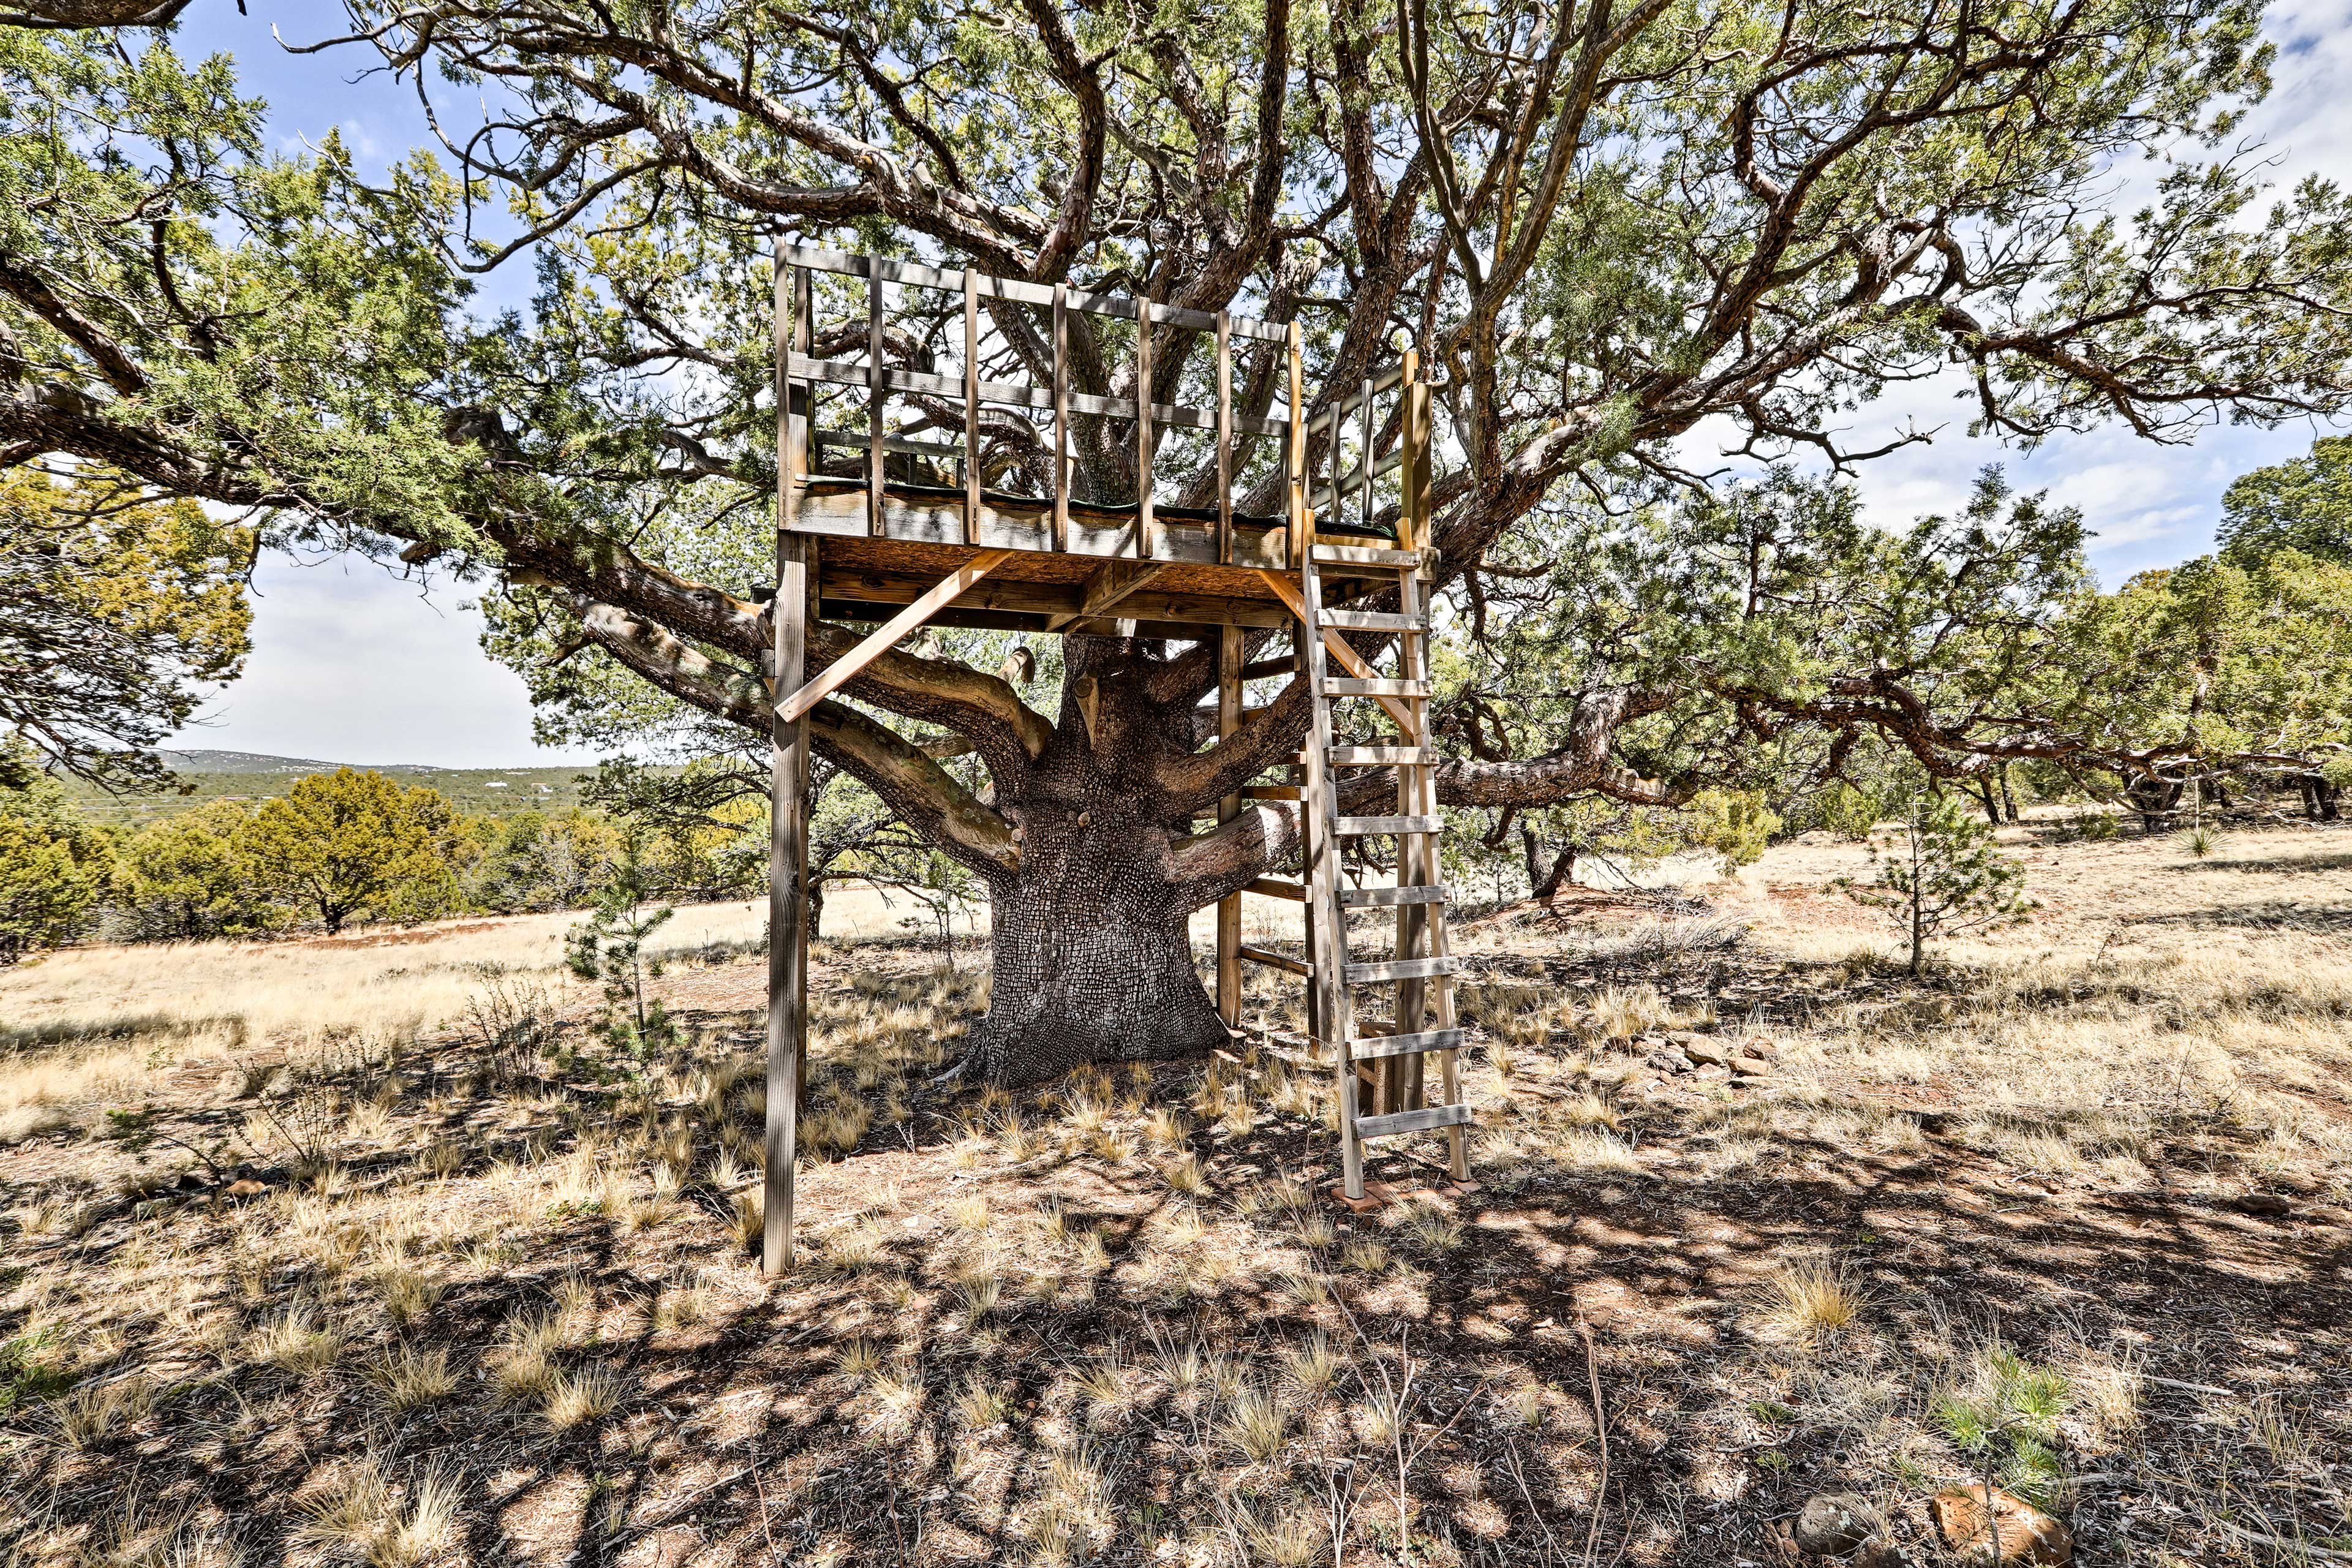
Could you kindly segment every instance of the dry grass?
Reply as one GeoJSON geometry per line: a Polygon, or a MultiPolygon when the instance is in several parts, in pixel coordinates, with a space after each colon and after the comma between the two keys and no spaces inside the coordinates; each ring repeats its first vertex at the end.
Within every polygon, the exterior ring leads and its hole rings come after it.
{"type": "Polygon", "coordinates": [[[439,1469],[428,1469],[404,1488],[397,1488],[373,1457],[353,1466],[304,1505],[304,1519],[296,1538],[342,1559],[368,1564],[370,1568],[415,1568],[441,1558],[457,1543],[462,1532],[462,1493],[455,1479],[439,1469]]]}
{"type": "Polygon", "coordinates": [[[551,1430],[565,1432],[610,1415],[619,1404],[623,1391],[619,1377],[602,1366],[593,1365],[572,1370],[560,1370],[551,1377],[541,1396],[541,1415],[551,1430]]]}
{"type": "Polygon", "coordinates": [[[389,1351],[368,1363],[364,1373],[389,1411],[405,1413],[435,1405],[450,1398],[456,1392],[458,1379],[446,1349],[403,1346],[389,1351]]]}
{"type": "MultiPolygon", "coordinates": [[[[2332,1205],[2352,1193],[2343,1084],[2352,1079],[2352,963],[2334,912],[2352,905],[2352,858],[2318,837],[2232,832],[2203,860],[2135,842],[2032,850],[2044,913],[2024,930],[1946,950],[1925,984],[1889,972],[1885,937],[1819,889],[1853,852],[1824,844],[1777,847],[1703,913],[1465,922],[1463,1070],[1479,1115],[1469,1192],[1356,1215],[1332,1206],[1331,1074],[1238,1045],[1234,1058],[1084,1073],[1018,1096],[931,1085],[982,994],[972,973],[819,956],[810,1061],[814,1117],[833,1120],[800,1172],[807,1268],[759,1277],[756,1031],[742,1013],[693,1015],[688,1046],[651,1065],[482,1052],[417,1035],[367,995],[307,1041],[205,1021],[31,1043],[0,1067],[0,1108],[100,1134],[0,1147],[10,1194],[0,1307],[0,1517],[31,1521],[6,1547],[31,1568],[253,1560],[415,1563],[643,1552],[631,1523],[669,1517],[703,1552],[835,1563],[1162,1561],[1231,1563],[1578,1561],[1599,1475],[1580,1316],[1591,1330],[1613,1461],[1595,1558],[1662,1564],[1775,1560],[1766,1528],[1818,1489],[1906,1505],[1981,1468],[2071,1513],[2087,1560],[2126,1562],[2160,1530],[2172,1562],[2236,1561],[2210,1499],[2226,1479],[2231,1520],[2326,1543],[2352,1398],[2332,1205]],[[1642,1034],[1709,1026],[1716,1038],[1768,1037],[1780,1058],[1761,1083],[1663,1074],[1642,1034]],[[253,1121],[265,1193],[217,1202],[173,1184],[194,1156],[138,1136],[229,1137],[253,1121]],[[791,1475],[695,1493],[791,1432],[791,1475]],[[303,1157],[255,1109],[319,1121],[303,1157]],[[2242,1213],[2247,1194],[2284,1194],[2294,1217],[2242,1213]],[[221,1477],[242,1478],[238,1518],[210,1509],[221,1477]]],[[[1255,975],[1246,1017],[1297,1029],[1296,986],[1255,975]]],[[[1432,1140],[1375,1150],[1382,1180],[1433,1181],[1432,1140]]],[[[442,961],[433,941],[324,956],[396,968],[442,961]]],[[[114,1005],[93,990],[52,1009],[93,1017],[114,1005]]],[[[752,963],[699,977],[757,991],[752,963]]]]}
{"type": "Polygon", "coordinates": [[[1866,1306],[1864,1295],[1849,1269],[1813,1262],[1801,1262],[1785,1266],[1769,1279],[1755,1318],[1759,1329],[1769,1335],[1786,1342],[1811,1344],[1835,1339],[1859,1321],[1866,1306]]]}

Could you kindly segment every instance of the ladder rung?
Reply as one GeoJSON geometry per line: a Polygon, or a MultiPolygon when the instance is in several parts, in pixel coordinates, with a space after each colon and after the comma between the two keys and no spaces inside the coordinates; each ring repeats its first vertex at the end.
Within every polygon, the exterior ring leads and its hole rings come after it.
{"type": "Polygon", "coordinates": [[[1432,691],[1432,683],[1424,679],[1330,678],[1322,682],[1322,693],[1327,697],[1365,697],[1428,698],[1432,691]]]}
{"type": "Polygon", "coordinates": [[[1443,956],[1350,963],[1346,966],[1346,983],[1351,985],[1449,976],[1458,972],[1461,961],[1452,956],[1443,956]]]}
{"type": "Polygon", "coordinates": [[[1318,542],[1313,546],[1313,559],[1318,564],[1328,564],[1401,568],[1417,568],[1423,564],[1424,552],[1417,551],[1326,544],[1318,542]]]}
{"type": "Polygon", "coordinates": [[[1343,907],[1357,908],[1390,907],[1401,905],[1442,903],[1447,900],[1447,891],[1443,885],[1359,888],[1342,888],[1339,891],[1339,900],[1343,907]]]}
{"type": "Polygon", "coordinates": [[[1307,893],[1303,884],[1260,877],[1244,885],[1244,890],[1297,902],[1307,902],[1307,893]]]}
{"type": "Polygon", "coordinates": [[[1251,785],[1243,787],[1241,794],[1244,798],[1255,800],[1295,802],[1301,798],[1300,788],[1296,785],[1251,785]]]}
{"type": "Polygon", "coordinates": [[[1434,765],[1442,760],[1436,748],[1404,746],[1348,746],[1333,745],[1327,752],[1329,762],[1335,765],[1404,764],[1412,765],[1434,765]]]}
{"type": "Polygon", "coordinates": [[[1359,1139],[1376,1138],[1425,1130],[1468,1124],[1472,1119],[1471,1108],[1466,1104],[1435,1106],[1390,1114],[1360,1118],[1355,1125],[1359,1139]]]}
{"type": "Polygon", "coordinates": [[[1312,976],[1312,966],[1307,962],[1272,952],[1246,945],[1237,947],[1237,955],[1243,959],[1302,976],[1312,976]]]}
{"type": "Polygon", "coordinates": [[[1324,611],[1319,618],[1320,626],[1335,629],[1391,632],[1425,633],[1428,628],[1426,619],[1393,613],[1332,609],[1324,611]]]}
{"type": "Polygon", "coordinates": [[[1361,1060],[1460,1048],[1465,1031],[1454,1028],[1400,1035],[1370,1037],[1350,1044],[1351,1058],[1361,1060]]]}
{"type": "Polygon", "coordinates": [[[1442,818],[1436,816],[1340,816],[1333,819],[1334,833],[1343,837],[1383,835],[1433,834],[1442,831],[1442,818]]]}

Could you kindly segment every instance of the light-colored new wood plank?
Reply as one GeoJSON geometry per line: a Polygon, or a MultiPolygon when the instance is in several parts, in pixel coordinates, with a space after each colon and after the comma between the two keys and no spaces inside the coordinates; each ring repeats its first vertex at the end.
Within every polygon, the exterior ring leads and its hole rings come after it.
{"type": "Polygon", "coordinates": [[[1459,971],[1460,960],[1450,957],[1430,957],[1413,959],[1377,961],[1346,965],[1346,978],[1349,984],[1368,984],[1452,975],[1459,971]]]}
{"type": "Polygon", "coordinates": [[[1385,612],[1335,610],[1325,611],[1321,624],[1328,628],[1398,633],[1423,633],[1429,629],[1423,618],[1385,612]]]}
{"type": "Polygon", "coordinates": [[[1370,1059],[1424,1053],[1437,1050],[1460,1048],[1465,1033],[1459,1029],[1438,1029],[1402,1035],[1375,1036],[1351,1042],[1350,1052],[1357,1059],[1370,1059]]]}
{"type": "Polygon", "coordinates": [[[1325,681],[1325,695],[1337,697],[1409,698],[1427,698],[1433,693],[1430,681],[1388,679],[1340,678],[1325,681]]]}
{"type": "Polygon", "coordinates": [[[1434,904],[1447,902],[1447,891],[1443,885],[1421,885],[1345,889],[1340,891],[1340,903],[1349,908],[1370,908],[1434,904]]]}
{"type": "Polygon", "coordinates": [[[1442,753],[1433,748],[1415,746],[1334,746],[1328,760],[1335,765],[1433,765],[1443,761],[1442,753]]]}
{"type": "Polygon", "coordinates": [[[1403,569],[1419,567],[1424,563],[1425,552],[1375,547],[1317,543],[1314,548],[1314,558],[1318,564],[1403,569]]]}
{"type": "Polygon", "coordinates": [[[1372,1139],[1427,1130],[1467,1125],[1472,1120],[1472,1110],[1467,1104],[1450,1104],[1359,1119],[1357,1125],[1359,1138],[1372,1139]]]}
{"type": "Polygon", "coordinates": [[[1442,817],[1433,815],[1381,816],[1341,816],[1335,819],[1334,831],[1343,837],[1357,837],[1379,835],[1433,834],[1442,830],[1442,817]]]}

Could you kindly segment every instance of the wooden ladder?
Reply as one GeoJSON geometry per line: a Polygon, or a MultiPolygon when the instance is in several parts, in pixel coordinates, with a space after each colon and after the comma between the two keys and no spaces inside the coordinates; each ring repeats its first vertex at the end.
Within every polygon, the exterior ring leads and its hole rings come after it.
{"type": "Polygon", "coordinates": [[[1311,1031],[1336,1068],[1345,1194],[1355,1200],[1364,1197],[1363,1147],[1365,1141],[1442,1129],[1453,1179],[1467,1180],[1466,1131],[1472,1114],[1463,1097],[1454,978],[1459,962],[1449,953],[1439,862],[1434,769],[1440,758],[1429,734],[1430,623],[1423,577],[1423,551],[1312,542],[1299,563],[1298,658],[1309,679],[1313,710],[1307,745],[1300,759],[1311,1031]],[[1371,767],[1393,767],[1398,780],[1394,815],[1349,816],[1339,810],[1338,775],[1371,767]],[[1348,886],[1339,862],[1343,842],[1374,836],[1397,838],[1395,883],[1389,887],[1348,886]],[[1396,611],[1325,609],[1321,579],[1328,568],[1337,576],[1395,580],[1396,611]],[[1335,742],[1335,708],[1341,703],[1371,703],[1397,727],[1394,738],[1372,744],[1335,742]],[[1382,910],[1394,917],[1391,955],[1359,962],[1350,950],[1350,912],[1382,910]],[[1383,676],[1346,636],[1367,633],[1393,640],[1397,669],[1383,676]],[[1395,1005],[1388,1022],[1359,1022],[1358,990],[1393,986],[1395,1005]],[[1360,1064],[1376,1064],[1370,1073],[1384,1103],[1360,1116],[1360,1064]],[[1433,1053],[1439,1061],[1440,1096],[1426,1102],[1421,1059],[1433,1053]]]}

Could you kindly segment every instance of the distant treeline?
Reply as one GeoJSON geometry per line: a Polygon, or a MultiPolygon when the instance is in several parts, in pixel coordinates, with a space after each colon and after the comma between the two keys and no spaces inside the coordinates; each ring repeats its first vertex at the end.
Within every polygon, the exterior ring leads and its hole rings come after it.
{"type": "Polygon", "coordinates": [[[435,788],[404,785],[381,773],[346,768],[297,779],[278,795],[256,804],[215,799],[141,828],[93,823],[57,783],[38,776],[0,794],[0,963],[37,948],[83,941],[185,941],[309,929],[337,932],[353,920],[415,921],[464,912],[506,913],[581,907],[593,901],[631,833],[648,880],[675,898],[711,897],[756,885],[764,872],[765,841],[760,804],[748,801],[693,827],[644,827],[590,808],[467,816],[435,788]]]}

